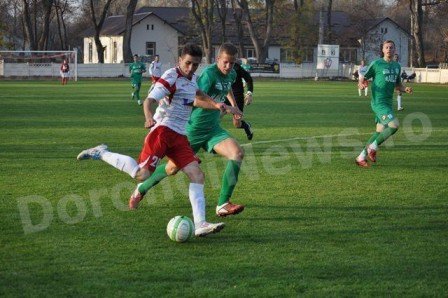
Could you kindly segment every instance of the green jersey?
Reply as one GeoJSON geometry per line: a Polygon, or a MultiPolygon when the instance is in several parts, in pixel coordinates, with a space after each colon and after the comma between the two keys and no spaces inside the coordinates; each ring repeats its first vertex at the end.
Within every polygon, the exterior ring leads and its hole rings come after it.
{"type": "Polygon", "coordinates": [[[392,105],[394,91],[396,86],[400,84],[401,80],[400,77],[401,71],[401,67],[399,63],[394,61],[387,62],[383,58],[375,60],[371,63],[364,75],[365,79],[374,79],[371,85],[372,97],[371,105],[374,110],[379,107],[391,107],[392,105]]]}
{"type": "MultiPolygon", "coordinates": [[[[227,75],[222,74],[215,63],[205,68],[199,77],[197,82],[200,89],[205,93],[214,99],[215,102],[224,102],[228,93],[231,90],[232,86],[236,79],[236,73],[234,69],[227,75]]],[[[219,126],[220,118],[220,111],[216,110],[210,110],[199,108],[193,108],[187,127],[188,134],[197,131],[208,131],[219,126]]]]}
{"type": "Polygon", "coordinates": [[[146,67],[144,63],[140,62],[134,62],[129,65],[130,76],[132,81],[135,81],[140,82],[142,77],[142,73],[146,71],[146,67]]]}

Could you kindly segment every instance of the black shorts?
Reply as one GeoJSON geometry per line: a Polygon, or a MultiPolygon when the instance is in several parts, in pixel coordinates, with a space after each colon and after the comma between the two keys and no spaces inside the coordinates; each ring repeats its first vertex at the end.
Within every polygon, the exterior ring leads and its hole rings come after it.
{"type": "MultiPolygon", "coordinates": [[[[239,109],[243,112],[245,104],[244,103],[244,95],[234,95],[235,97],[236,102],[239,109]]],[[[225,104],[230,105],[231,105],[228,99],[226,97],[225,104]]]]}

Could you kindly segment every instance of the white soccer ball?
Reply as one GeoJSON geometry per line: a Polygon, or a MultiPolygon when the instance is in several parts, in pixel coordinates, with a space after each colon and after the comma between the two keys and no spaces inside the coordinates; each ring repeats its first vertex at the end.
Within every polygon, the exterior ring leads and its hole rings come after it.
{"type": "Polygon", "coordinates": [[[190,218],[186,216],[176,216],[170,220],[167,226],[167,233],[170,239],[177,242],[184,242],[189,240],[193,236],[194,232],[194,224],[190,218]]]}

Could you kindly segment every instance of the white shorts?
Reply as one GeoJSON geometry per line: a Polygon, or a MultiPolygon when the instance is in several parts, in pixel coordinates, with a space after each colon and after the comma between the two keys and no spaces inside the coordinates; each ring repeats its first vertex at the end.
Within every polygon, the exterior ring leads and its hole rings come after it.
{"type": "Polygon", "coordinates": [[[70,72],[63,72],[61,71],[60,73],[62,78],[69,78],[70,76],[70,72]]]}

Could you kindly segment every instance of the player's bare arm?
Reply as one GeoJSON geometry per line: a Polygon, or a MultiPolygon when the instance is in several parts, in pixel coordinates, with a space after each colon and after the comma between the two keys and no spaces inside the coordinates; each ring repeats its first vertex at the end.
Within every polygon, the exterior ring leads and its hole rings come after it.
{"type": "Polygon", "coordinates": [[[147,97],[149,98],[146,98],[143,104],[143,109],[145,117],[145,125],[144,123],[145,128],[150,128],[155,125],[156,122],[155,121],[153,118],[153,113],[151,109],[151,107],[156,101],[155,99],[151,98],[147,97]]]}
{"type": "Polygon", "coordinates": [[[408,94],[412,94],[413,92],[413,91],[412,87],[407,87],[401,83],[396,87],[396,89],[397,91],[404,92],[408,94]]]}
{"type": "Polygon", "coordinates": [[[363,75],[359,75],[358,86],[358,88],[362,90],[366,88],[368,86],[368,82],[364,77],[363,75]]]}

